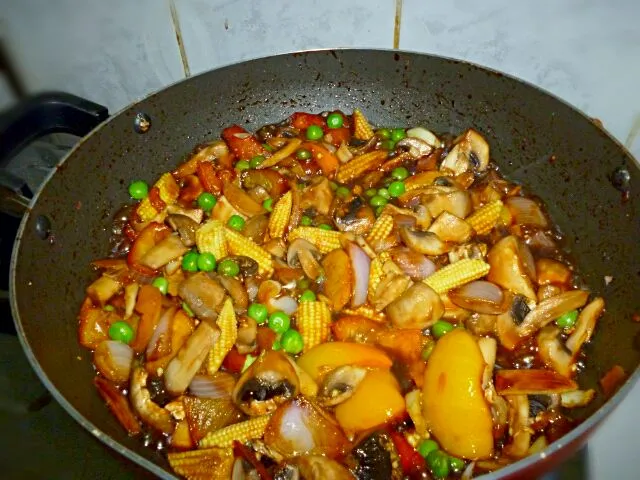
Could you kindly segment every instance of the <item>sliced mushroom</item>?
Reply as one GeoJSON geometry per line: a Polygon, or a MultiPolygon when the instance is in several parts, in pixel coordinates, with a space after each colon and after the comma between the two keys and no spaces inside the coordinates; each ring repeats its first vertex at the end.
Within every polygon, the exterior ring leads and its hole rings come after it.
{"type": "Polygon", "coordinates": [[[479,313],[492,315],[496,315],[505,312],[509,306],[505,300],[505,297],[501,289],[493,283],[486,281],[478,280],[466,284],[449,292],[448,295],[452,302],[460,307],[479,313]]]}
{"type": "Polygon", "coordinates": [[[310,242],[301,238],[299,238],[291,242],[287,251],[287,264],[291,267],[302,267],[305,273],[310,279],[315,280],[321,275],[323,274],[323,269],[318,261],[321,257],[321,255],[317,248],[310,242]]]}
{"type": "Polygon", "coordinates": [[[133,408],[140,418],[148,425],[165,434],[169,434],[173,432],[174,426],[171,414],[165,409],[154,403],[151,399],[151,395],[147,387],[148,374],[144,368],[137,366],[132,371],[129,387],[129,395],[133,408]]]}
{"type": "Polygon", "coordinates": [[[441,164],[440,169],[452,171],[456,176],[473,169],[475,173],[483,172],[487,168],[489,161],[490,153],[489,146],[485,139],[475,130],[469,129],[455,140],[455,145],[441,164]]]}
{"type": "Polygon", "coordinates": [[[236,342],[236,346],[238,353],[243,354],[254,352],[257,348],[257,322],[253,319],[243,315],[239,320],[238,325],[238,329],[236,342]]]}
{"type": "Polygon", "coordinates": [[[429,155],[433,151],[433,147],[428,143],[424,140],[420,138],[408,136],[401,140],[396,143],[396,147],[403,147],[408,148],[408,151],[412,158],[416,159],[423,156],[429,155]]]}
{"type": "Polygon", "coordinates": [[[191,276],[181,283],[178,290],[180,296],[188,305],[197,317],[204,320],[215,320],[222,303],[226,297],[226,292],[222,286],[216,281],[212,279],[204,272],[200,272],[191,276]]]}
{"type": "Polygon", "coordinates": [[[442,317],[444,311],[444,307],[439,295],[432,289],[422,282],[418,282],[405,291],[401,296],[389,305],[386,309],[386,313],[395,327],[400,328],[422,328],[429,327],[442,317]]]}
{"type": "Polygon", "coordinates": [[[230,182],[224,182],[223,191],[225,197],[233,207],[245,215],[249,217],[265,213],[265,209],[241,188],[230,182]]]}
{"type": "Polygon", "coordinates": [[[449,263],[454,263],[462,259],[484,259],[487,253],[487,245],[483,243],[467,243],[467,244],[456,246],[448,253],[449,263]]]}
{"type": "Polygon", "coordinates": [[[383,277],[380,281],[377,286],[371,302],[374,307],[377,311],[381,311],[398,298],[409,288],[412,282],[408,276],[401,274],[393,274],[393,273],[383,277]]]}
{"type": "Polygon", "coordinates": [[[544,300],[528,313],[518,328],[519,337],[525,338],[531,335],[564,313],[580,308],[585,305],[589,294],[583,290],[571,290],[544,300]]]}
{"type": "Polygon", "coordinates": [[[195,233],[198,228],[200,225],[187,216],[175,214],[172,214],[167,216],[167,223],[179,234],[183,244],[188,247],[194,246],[196,239],[195,233]]]}
{"type": "Polygon", "coordinates": [[[389,250],[389,253],[394,263],[407,275],[413,280],[416,281],[422,280],[435,272],[436,266],[432,261],[423,254],[414,251],[406,247],[397,247],[389,250]]]}
{"type": "Polygon", "coordinates": [[[233,260],[239,267],[241,274],[246,277],[255,275],[258,273],[259,267],[258,263],[252,258],[247,256],[241,255],[230,255],[226,258],[233,260]]]}
{"type": "Polygon", "coordinates": [[[572,391],[577,388],[577,384],[570,379],[552,370],[540,369],[531,369],[527,370],[521,369],[500,369],[495,374],[495,387],[498,394],[503,395],[544,395],[557,394],[572,391]]]}
{"type": "Polygon", "coordinates": [[[304,455],[290,460],[290,464],[283,467],[291,469],[289,473],[285,476],[286,480],[296,480],[300,479],[309,480],[353,480],[353,476],[346,467],[336,461],[321,455],[304,455]]]}
{"type": "Polygon", "coordinates": [[[473,233],[472,227],[466,222],[460,218],[448,212],[444,211],[437,217],[429,228],[428,231],[436,234],[443,242],[451,242],[461,244],[467,242],[471,237],[473,233]]]}
{"type": "Polygon", "coordinates": [[[316,176],[311,179],[308,186],[303,190],[300,196],[300,206],[301,210],[311,209],[322,215],[328,215],[334,198],[334,193],[327,178],[323,176],[316,176]]]}
{"type": "Polygon", "coordinates": [[[230,296],[233,302],[235,312],[239,314],[243,313],[247,310],[249,302],[248,295],[243,283],[235,277],[231,277],[224,275],[210,274],[210,276],[219,282],[230,296]]]}
{"type": "Polygon", "coordinates": [[[206,321],[202,321],[180,349],[177,354],[169,363],[164,373],[165,383],[168,392],[173,395],[178,395],[184,392],[187,388],[200,368],[220,334],[218,329],[210,325],[206,321]]]}
{"type": "Polygon", "coordinates": [[[537,336],[538,353],[546,365],[566,377],[572,377],[574,370],[573,359],[569,352],[565,348],[559,338],[560,330],[556,327],[552,326],[548,326],[541,329],[537,336]]]}
{"type": "Polygon", "coordinates": [[[434,148],[438,148],[441,146],[441,142],[435,134],[425,128],[421,127],[415,127],[407,130],[407,137],[420,139],[426,143],[430,146],[434,148]]]}
{"type": "Polygon", "coordinates": [[[269,220],[269,216],[265,214],[261,215],[257,215],[247,220],[243,229],[242,234],[256,243],[260,245],[263,243],[263,240],[268,227],[269,220]]]}
{"type": "Polygon", "coordinates": [[[365,204],[360,197],[355,197],[352,201],[347,204],[345,208],[337,208],[334,213],[334,222],[339,230],[345,232],[350,232],[356,235],[364,235],[369,231],[375,222],[376,218],[371,207],[365,204]]]}
{"type": "Polygon", "coordinates": [[[488,254],[487,259],[491,267],[487,279],[514,293],[520,294],[536,302],[536,296],[531,279],[525,266],[526,264],[521,255],[524,250],[521,246],[519,240],[514,236],[509,236],[502,239],[492,247],[488,254]]]}
{"type": "MultiPolygon", "coordinates": [[[[472,212],[472,204],[469,192],[451,187],[447,187],[448,191],[425,195],[424,194],[422,204],[426,206],[432,218],[434,218],[444,211],[446,211],[460,218],[465,218],[472,212]]],[[[446,188],[440,187],[442,189],[446,188]]]]}
{"type": "Polygon", "coordinates": [[[171,234],[154,246],[144,255],[140,261],[141,264],[155,270],[162,267],[171,261],[179,257],[188,251],[189,249],[181,240],[179,236],[171,234]]]}
{"type": "Polygon", "coordinates": [[[588,342],[594,330],[598,319],[604,310],[604,301],[602,298],[598,297],[584,307],[580,313],[576,322],[575,329],[568,339],[566,345],[570,352],[575,356],[579,351],[582,345],[586,342],[588,342]]]}
{"type": "Polygon", "coordinates": [[[191,208],[193,209],[184,208],[178,205],[167,205],[167,213],[169,216],[174,215],[178,215],[185,216],[189,218],[196,223],[199,224],[201,223],[204,217],[204,211],[199,208],[191,208]]]}
{"type": "Polygon", "coordinates": [[[418,253],[434,256],[443,254],[450,250],[453,246],[452,244],[444,242],[433,232],[426,232],[418,231],[405,227],[399,229],[400,235],[405,244],[412,250],[418,253]]]}
{"type": "Polygon", "coordinates": [[[348,365],[339,367],[330,372],[325,376],[322,384],[318,392],[318,402],[323,406],[334,406],[340,404],[351,396],[366,375],[367,370],[361,367],[348,365]]]}
{"type": "Polygon", "coordinates": [[[244,412],[249,415],[262,415],[273,411],[279,406],[299,393],[299,379],[294,368],[283,353],[275,351],[268,351],[254,362],[242,375],[236,384],[232,396],[235,404],[244,412]]]}
{"type": "Polygon", "coordinates": [[[520,458],[526,456],[529,448],[531,436],[531,430],[529,427],[529,401],[527,395],[511,395],[506,398],[510,405],[509,420],[509,428],[510,440],[508,444],[504,446],[503,452],[507,455],[514,458],[520,458]]]}

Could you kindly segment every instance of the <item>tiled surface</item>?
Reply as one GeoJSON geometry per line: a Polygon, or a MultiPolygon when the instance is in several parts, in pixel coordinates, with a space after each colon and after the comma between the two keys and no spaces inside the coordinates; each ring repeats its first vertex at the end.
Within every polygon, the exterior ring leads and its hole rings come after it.
{"type": "MultiPolygon", "coordinates": [[[[601,119],[606,127],[624,143],[632,126],[640,117],[640,96],[638,92],[638,79],[640,75],[640,3],[636,0],[617,0],[609,2],[594,0],[529,0],[514,2],[507,0],[458,0],[448,1],[426,0],[404,0],[400,47],[404,49],[426,52],[468,60],[512,74],[539,85],[573,104],[590,115],[601,119]]],[[[631,149],[640,158],[640,137],[631,149]]]]}
{"type": "Polygon", "coordinates": [[[0,0],[0,25],[7,27],[3,34],[31,90],[56,89],[71,92],[106,105],[112,111],[117,111],[134,100],[183,77],[182,66],[167,3],[159,0],[81,0],[0,0]]]}
{"type": "Polygon", "coordinates": [[[355,0],[332,2],[324,0],[273,1],[266,0],[243,1],[239,0],[175,0],[185,48],[192,73],[199,73],[223,65],[246,59],[305,49],[354,46],[380,48],[391,48],[393,40],[395,0],[355,0]]]}

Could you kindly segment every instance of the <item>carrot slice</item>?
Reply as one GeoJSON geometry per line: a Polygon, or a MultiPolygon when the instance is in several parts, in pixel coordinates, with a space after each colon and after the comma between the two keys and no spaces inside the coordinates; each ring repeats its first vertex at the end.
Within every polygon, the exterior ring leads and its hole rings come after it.
{"type": "Polygon", "coordinates": [[[219,195],[222,189],[222,182],[216,173],[214,166],[211,162],[200,162],[197,166],[197,174],[203,187],[206,191],[215,195],[219,195]]]}
{"type": "Polygon", "coordinates": [[[322,127],[324,129],[326,129],[326,124],[325,120],[322,116],[318,114],[314,114],[303,112],[296,112],[291,115],[290,119],[292,126],[300,130],[306,130],[309,126],[314,125],[322,127]]]}
{"type": "Polygon", "coordinates": [[[339,164],[339,160],[333,153],[323,146],[317,143],[307,142],[302,144],[301,148],[305,148],[311,152],[314,160],[320,167],[325,175],[332,175],[338,168],[339,164]]]}
{"type": "Polygon", "coordinates": [[[162,295],[159,289],[150,285],[143,285],[139,291],[136,304],[135,309],[141,316],[138,326],[135,339],[130,346],[136,353],[140,353],[145,349],[151,338],[160,318],[162,303],[162,295]]]}
{"type": "Polygon", "coordinates": [[[100,395],[106,403],[108,407],[122,425],[130,434],[134,435],[140,433],[141,429],[140,425],[136,417],[132,411],[127,400],[117,387],[107,380],[101,377],[94,377],[94,383],[100,395]]]}
{"type": "Polygon", "coordinates": [[[247,160],[258,155],[263,155],[267,152],[256,137],[248,132],[243,128],[237,125],[230,126],[222,131],[222,137],[226,142],[234,154],[241,160],[247,160]]]}

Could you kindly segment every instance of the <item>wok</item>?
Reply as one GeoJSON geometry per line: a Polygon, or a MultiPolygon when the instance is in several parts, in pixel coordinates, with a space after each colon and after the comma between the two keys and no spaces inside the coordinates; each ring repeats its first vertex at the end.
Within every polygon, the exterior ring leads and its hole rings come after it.
{"type": "MultiPolygon", "coordinates": [[[[640,199],[634,196],[640,189],[640,171],[627,151],[594,122],[559,99],[514,78],[467,63],[439,57],[404,52],[361,50],[331,50],[281,55],[227,66],[177,83],[129,107],[101,124],[62,161],[35,197],[23,219],[12,258],[10,287],[14,320],[27,357],[46,386],[72,417],[107,445],[163,478],[173,478],[163,455],[143,446],[138,438],[129,438],[107,409],[91,384],[94,375],[89,352],[78,346],[76,317],[86,286],[93,276],[88,266],[91,260],[106,255],[112,214],[129,200],[126,187],[133,177],[151,182],[163,172],[171,169],[198,143],[216,137],[222,128],[237,122],[251,130],[300,110],[313,111],[361,108],[375,125],[423,125],[435,131],[458,133],[469,127],[477,128],[491,144],[492,156],[509,178],[526,184],[547,203],[549,213],[564,234],[583,280],[594,293],[605,297],[608,309],[588,350],[587,368],[581,375],[581,385],[598,390],[597,401],[574,414],[586,421],[539,454],[522,460],[487,477],[492,478],[533,477],[551,469],[585,442],[590,433],[622,399],[640,375],[640,324],[631,320],[633,312],[640,312],[640,199]],[[629,375],[625,385],[606,401],[597,380],[614,365],[621,365],[629,375]],[[627,202],[611,182],[611,174],[620,167],[630,171],[627,202]],[[152,125],[145,134],[139,126],[139,114],[147,115],[152,125]],[[613,282],[605,286],[604,276],[613,276],[613,282]]],[[[60,117],[54,130],[69,130],[66,120],[88,113],[76,105],[63,105],[70,115],[60,117]]],[[[20,143],[7,134],[8,125],[0,126],[0,143],[20,143]]]]}

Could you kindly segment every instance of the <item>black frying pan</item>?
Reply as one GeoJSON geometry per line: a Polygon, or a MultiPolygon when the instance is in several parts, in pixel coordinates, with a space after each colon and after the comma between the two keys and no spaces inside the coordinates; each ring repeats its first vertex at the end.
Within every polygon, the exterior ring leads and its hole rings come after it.
{"type": "MultiPolygon", "coordinates": [[[[34,199],[22,223],[12,260],[11,285],[13,314],[26,354],[45,385],[77,421],[108,445],[162,477],[173,477],[162,455],[143,447],[139,439],[129,438],[104,405],[92,385],[93,372],[89,353],[78,345],[76,315],[91,275],[88,262],[107,253],[109,221],[118,207],[129,200],[126,187],[133,177],[151,182],[163,172],[171,169],[198,143],[215,137],[222,128],[236,122],[250,129],[285,118],[296,110],[315,111],[361,108],[373,123],[383,125],[423,125],[435,131],[457,133],[469,127],[477,128],[491,144],[492,155],[507,176],[526,184],[546,202],[550,213],[566,237],[582,277],[593,292],[605,297],[608,306],[592,344],[587,347],[588,363],[580,384],[598,390],[597,401],[575,414],[586,419],[579,427],[547,448],[542,454],[526,458],[489,477],[532,476],[550,469],[586,441],[588,435],[622,399],[640,375],[640,324],[631,320],[633,312],[640,312],[640,198],[640,172],[627,151],[590,119],[558,99],[516,79],[463,62],[426,55],[390,51],[334,50],[283,55],[232,65],[180,82],[126,109],[96,128],[57,168],[34,199]],[[607,403],[596,381],[616,363],[630,375],[625,385],[607,403]],[[630,193],[626,202],[609,178],[619,168],[630,171],[630,181],[621,187],[630,193]],[[136,133],[136,115],[142,112],[151,118],[151,128],[145,133],[136,133]],[[603,279],[610,274],[615,279],[606,287],[603,279]]],[[[5,127],[0,129],[0,144],[7,140],[5,127]]]]}

